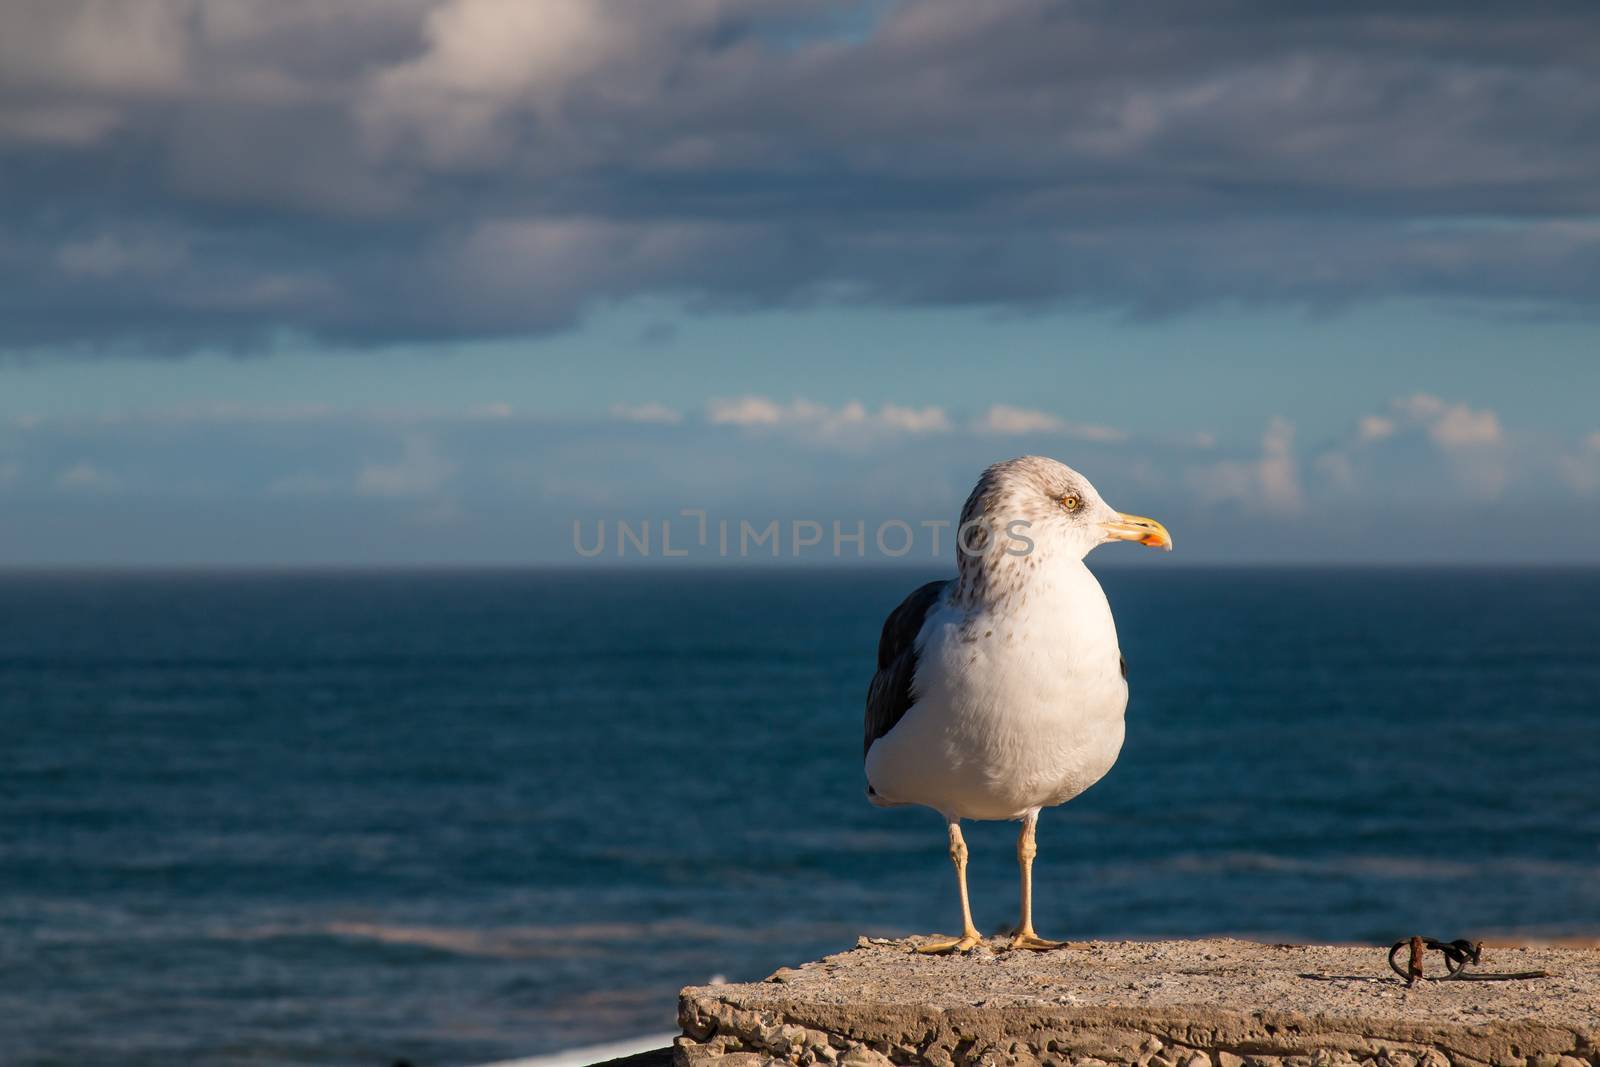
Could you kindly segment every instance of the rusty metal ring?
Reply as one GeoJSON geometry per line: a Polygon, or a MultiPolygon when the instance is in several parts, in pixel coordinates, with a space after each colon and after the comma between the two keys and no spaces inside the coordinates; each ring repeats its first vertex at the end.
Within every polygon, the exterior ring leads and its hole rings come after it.
{"type": "Polygon", "coordinates": [[[1388,961],[1391,969],[1409,985],[1420,979],[1431,981],[1443,981],[1458,978],[1470,964],[1478,963],[1481,957],[1481,945],[1461,939],[1450,942],[1442,942],[1432,938],[1415,936],[1394,943],[1389,952],[1388,961]],[[1445,957],[1446,976],[1428,976],[1421,971],[1422,955],[1424,949],[1438,951],[1445,957]],[[1409,948],[1411,953],[1407,966],[1402,966],[1397,959],[1402,950],[1409,948]]]}

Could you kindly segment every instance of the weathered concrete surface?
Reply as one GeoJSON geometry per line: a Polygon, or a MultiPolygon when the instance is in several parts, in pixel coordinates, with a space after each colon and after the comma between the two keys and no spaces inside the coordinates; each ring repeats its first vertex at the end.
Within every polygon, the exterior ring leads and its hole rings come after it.
{"type": "Polygon", "coordinates": [[[685,1067],[749,1067],[774,1062],[869,1067],[916,1063],[1174,1067],[1593,1067],[1600,1064],[1600,951],[1584,948],[1492,948],[1485,951],[1482,971],[1548,970],[1554,977],[1528,981],[1422,983],[1410,990],[1387,969],[1386,947],[1279,946],[1232,940],[1181,942],[1093,942],[1049,953],[1010,952],[996,939],[963,956],[921,956],[910,951],[916,941],[862,940],[854,950],[781,972],[762,983],[685,988],[681,995],[677,1061],[685,1067]],[[1305,974],[1345,977],[1316,981],[1305,974]]]}

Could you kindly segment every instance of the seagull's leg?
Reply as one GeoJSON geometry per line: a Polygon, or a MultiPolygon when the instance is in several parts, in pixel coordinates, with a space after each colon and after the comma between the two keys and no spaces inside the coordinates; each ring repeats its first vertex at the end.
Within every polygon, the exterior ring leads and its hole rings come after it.
{"type": "Polygon", "coordinates": [[[1032,863],[1037,851],[1035,838],[1038,810],[1033,810],[1025,816],[1018,840],[1017,851],[1021,877],[1021,923],[1011,945],[1012,949],[1047,950],[1063,947],[1065,942],[1047,940],[1039,937],[1034,931],[1032,921],[1032,863]]]}
{"type": "Polygon", "coordinates": [[[966,871],[968,852],[957,820],[951,817],[948,821],[949,851],[956,870],[962,914],[963,934],[959,939],[937,941],[923,944],[917,947],[918,952],[928,954],[966,951],[976,946],[981,940],[981,936],[975,927],[972,920],[967,886],[966,871]]]}

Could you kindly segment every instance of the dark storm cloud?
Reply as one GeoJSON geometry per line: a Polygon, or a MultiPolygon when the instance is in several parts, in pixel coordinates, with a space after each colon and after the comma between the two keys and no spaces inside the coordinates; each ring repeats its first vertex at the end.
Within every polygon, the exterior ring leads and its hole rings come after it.
{"type": "Polygon", "coordinates": [[[561,328],[595,302],[648,294],[733,306],[833,299],[902,303],[1083,304],[1158,314],[1216,300],[1326,306],[1388,296],[1460,297],[1570,312],[1590,310],[1600,292],[1600,25],[1591,5],[1149,5],[1002,0],[857,5],[779,0],[355,0],[337,5],[279,0],[21,0],[0,17],[0,347],[131,341],[143,349],[252,344],[288,330],[340,343],[500,335],[561,328]]]}

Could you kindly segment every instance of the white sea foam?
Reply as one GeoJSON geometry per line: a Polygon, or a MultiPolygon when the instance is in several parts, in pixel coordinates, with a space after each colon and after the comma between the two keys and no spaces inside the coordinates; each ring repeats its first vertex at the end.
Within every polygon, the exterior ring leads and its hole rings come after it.
{"type": "Polygon", "coordinates": [[[644,1036],[616,1042],[571,1049],[552,1054],[513,1060],[500,1061],[480,1067],[581,1067],[670,1046],[677,1035],[673,1033],[644,1036]]]}

